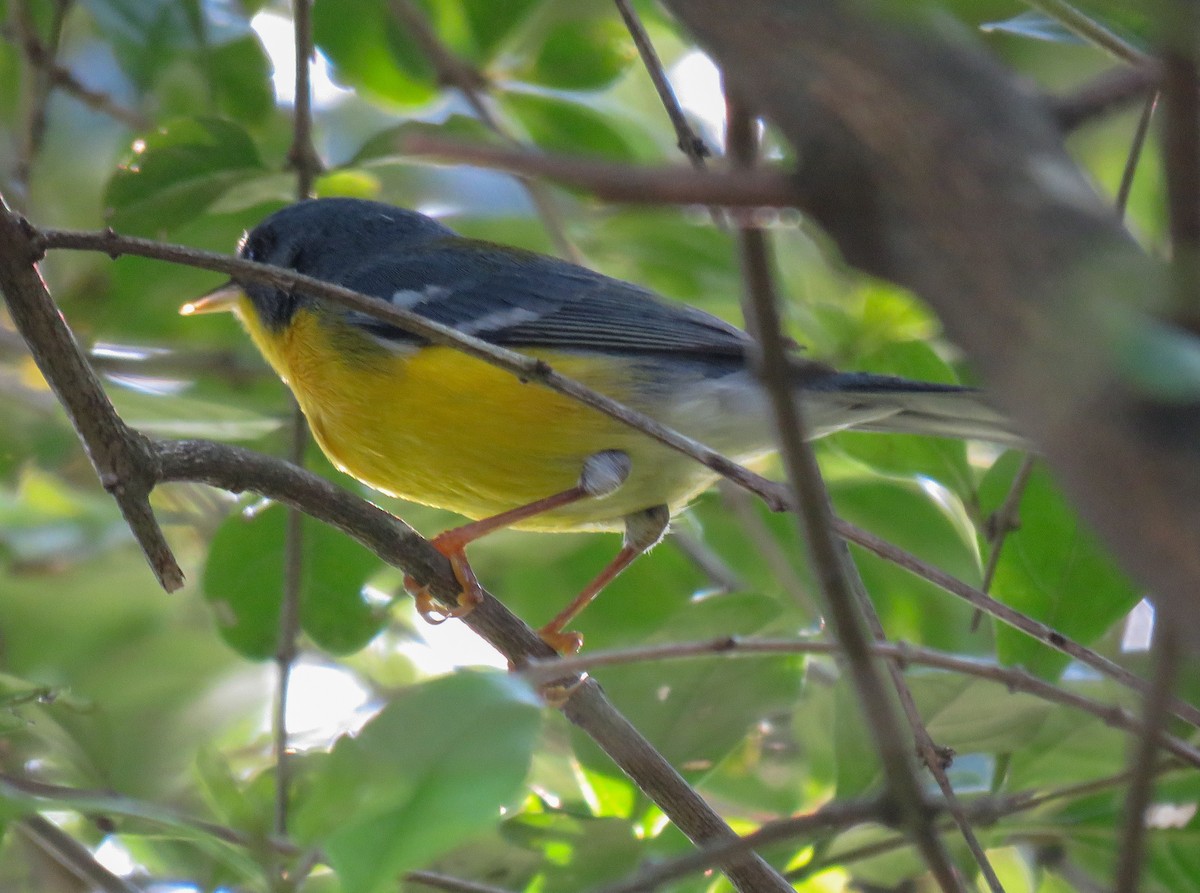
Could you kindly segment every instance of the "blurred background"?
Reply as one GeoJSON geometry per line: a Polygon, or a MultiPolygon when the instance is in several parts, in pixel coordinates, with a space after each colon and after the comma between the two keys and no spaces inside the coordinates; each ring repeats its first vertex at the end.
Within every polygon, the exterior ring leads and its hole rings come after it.
{"type": "MultiPolygon", "coordinates": [[[[455,622],[432,628],[416,618],[397,571],[320,524],[306,524],[302,655],[293,673],[288,720],[298,757],[300,842],[339,854],[291,887],[278,885],[279,855],[262,843],[273,822],[271,706],[284,536],[284,510],[193,484],[160,487],[153,503],[190,582],[175,595],[161,592],[19,336],[0,312],[0,823],[0,890],[93,890],[60,867],[19,818],[44,814],[114,875],[155,890],[374,890],[404,869],[434,867],[510,889],[575,890],[625,876],[644,860],[686,851],[686,842],[590,742],[552,711],[531,720],[522,695],[464,667],[505,668],[504,660],[455,622]],[[437,826],[411,792],[484,759],[464,745],[460,714],[507,704],[514,748],[500,792],[457,791],[481,817],[449,825],[365,880],[345,867],[359,856],[314,814],[355,816],[368,778],[403,802],[403,827],[437,826]],[[329,749],[336,737],[398,702],[455,755],[419,777],[381,778],[363,752],[329,749]],[[244,836],[235,843],[180,817],[202,818],[244,836]]],[[[615,5],[604,0],[412,0],[439,44],[480,78],[474,100],[446,81],[395,5],[375,0],[313,3],[313,137],[323,165],[316,194],[371,197],[436,215],[461,233],[554,254],[568,242],[585,264],[740,323],[741,282],[734,239],[704,208],[617,207],[547,184],[531,191],[510,175],[405,155],[404,138],[422,133],[634,164],[685,164],[673,130],[615,5]]],[[[36,227],[102,228],[230,253],[244,231],[297,194],[286,156],[293,136],[295,50],[288,3],[184,0],[0,0],[0,190],[36,227]]],[[[738,829],[874,789],[880,778],[850,690],[832,659],[780,656],[625,666],[596,673],[615,702],[738,829]]],[[[152,437],[204,437],[287,455],[291,400],[231,318],[180,318],[177,307],[222,282],[214,273],[132,257],[54,251],[40,266],[52,293],[124,420],[152,437]]],[[[793,517],[772,514],[746,494],[721,486],[700,499],[665,543],[633,566],[578,621],[589,651],[724,636],[819,637],[823,628],[793,517]]],[[[987,445],[842,433],[817,448],[839,514],[977,587],[997,542],[988,521],[1007,498],[1023,457],[987,445]]],[[[960,673],[912,669],[909,678],[935,740],[959,752],[949,774],[962,794],[1005,794],[1094,780],[1123,770],[1127,738],[1098,720],[960,673]]],[[[844,368],[971,384],[971,371],[913,295],[848,270],[822,234],[796,213],[768,214],[789,334],[814,357],[844,368]]],[[[1141,671],[1152,613],[1036,464],[989,581],[993,595],[1127,666],[1141,671]]],[[[855,552],[888,637],[1034,673],[1107,702],[1134,703],[1129,695],[1013,630],[974,623],[971,608],[891,563],[855,552]]],[[[1119,824],[1120,796],[1105,787],[980,830],[1009,891],[1077,890],[1071,870],[1103,880],[1119,824]]],[[[1064,96],[1115,64],[1106,53],[1017,1],[911,4],[959,39],[996,56],[1037,90],[1064,96]]],[[[617,536],[503,533],[472,546],[472,562],[483,584],[532,625],[541,625],[616,552],[617,536]]],[[[774,852],[803,890],[893,889],[920,873],[911,851],[843,860],[843,853],[891,835],[873,826],[774,852]]],[[[721,166],[725,106],[717,68],[653,2],[634,2],[689,120],[721,166]]],[[[1146,889],[1200,890],[1194,781],[1180,776],[1165,796],[1186,808],[1153,837],[1146,889]]],[[[1072,133],[1068,146],[1102,193],[1115,198],[1142,108],[1137,101],[1072,133]]],[[[1164,196],[1153,133],[1128,198],[1127,223],[1149,252],[1162,251],[1164,196]]],[[[448,514],[362,492],[429,536],[460,521],[448,514]]],[[[1120,4],[1090,4],[1093,18],[1143,46],[1148,22],[1120,4]]],[[[312,447],[305,464],[350,490],[363,491],[312,447]]],[[[767,127],[765,158],[786,164],[791,150],[767,127]]],[[[706,890],[724,880],[693,876],[675,886],[706,890]]]]}

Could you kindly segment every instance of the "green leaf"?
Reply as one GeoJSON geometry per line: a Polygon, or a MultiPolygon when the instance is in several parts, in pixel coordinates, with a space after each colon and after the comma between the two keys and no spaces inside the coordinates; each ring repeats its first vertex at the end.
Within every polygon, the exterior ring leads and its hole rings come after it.
{"type": "MultiPolygon", "coordinates": [[[[481,63],[493,57],[510,35],[526,22],[539,6],[546,6],[544,0],[507,0],[500,2],[493,0],[460,0],[461,11],[475,47],[474,59],[481,63]]],[[[434,8],[446,8],[452,4],[434,1],[434,8]]]]}
{"type": "MultiPolygon", "coordinates": [[[[112,388],[109,393],[116,409],[128,424],[148,434],[176,438],[210,438],[225,441],[243,441],[257,439],[278,429],[282,423],[280,419],[263,415],[230,402],[220,403],[172,395],[149,393],[133,388],[112,388]]],[[[138,383],[135,379],[126,381],[134,385],[138,383]]]]}
{"type": "Polygon", "coordinates": [[[206,58],[208,75],[219,107],[232,118],[250,124],[261,122],[274,110],[274,95],[271,77],[271,63],[258,37],[252,33],[247,35],[212,48],[206,58]]]}
{"type": "MultiPolygon", "coordinates": [[[[244,657],[262,660],[271,657],[276,650],[282,589],[286,512],[281,506],[271,506],[247,521],[242,515],[231,515],[216,533],[205,566],[203,584],[205,598],[213,605],[222,637],[244,657]]],[[[335,654],[353,653],[367,644],[380,629],[385,618],[364,599],[361,590],[379,563],[372,553],[339,532],[306,518],[304,528],[301,627],[318,645],[335,654]]]]}
{"type": "Polygon", "coordinates": [[[398,25],[387,4],[369,0],[315,0],[312,10],[314,37],[317,46],[331,63],[335,79],[348,87],[360,89],[379,99],[406,106],[418,105],[432,99],[437,93],[434,71],[418,44],[398,25]]]}
{"type": "Polygon", "coordinates": [[[631,821],[620,819],[569,815],[563,811],[540,814],[526,814],[503,825],[505,837],[542,856],[540,862],[544,876],[544,890],[580,890],[609,883],[615,883],[634,872],[645,855],[643,845],[638,839],[631,821]]]}
{"type": "MultiPolygon", "coordinates": [[[[793,705],[802,687],[803,660],[794,656],[730,660],[717,656],[665,663],[655,669],[653,685],[648,685],[644,667],[631,666],[597,670],[595,675],[626,716],[675,766],[694,775],[706,773],[730,752],[759,721],[793,705]]],[[[663,639],[674,641],[756,633],[779,615],[778,602],[760,595],[742,593],[707,597],[684,606],[664,627],[663,639]]],[[[610,762],[594,752],[594,747],[581,739],[576,742],[582,759],[600,767],[610,762]]]]}
{"type": "MultiPolygon", "coordinates": [[[[1019,528],[1005,538],[991,593],[994,597],[1085,645],[1098,640],[1141,599],[1141,592],[1131,583],[1066,500],[1045,469],[1039,463],[1031,476],[1019,509],[1019,528]]],[[[1023,665],[1028,671],[1050,678],[1057,676],[1069,662],[1066,656],[1005,625],[996,624],[997,654],[1004,663],[1023,665]]],[[[995,512],[1007,497],[1020,457],[1006,454],[986,475],[980,487],[980,506],[985,513],[995,512]]]]}
{"type": "Polygon", "coordinates": [[[638,160],[646,153],[642,148],[649,140],[639,139],[641,128],[627,117],[561,96],[507,90],[499,95],[500,103],[521,125],[538,146],[548,151],[608,158],[612,160],[630,162],[638,160]]]}
{"type": "MultiPolygon", "coordinates": [[[[923,475],[938,481],[950,488],[965,501],[974,499],[974,477],[968,463],[965,443],[954,438],[846,432],[833,437],[833,444],[847,454],[881,471],[902,475],[923,475]]],[[[957,383],[953,371],[926,342],[910,341],[889,344],[855,361],[856,371],[893,375],[921,381],[953,384],[957,383]]]]}
{"type": "Polygon", "coordinates": [[[496,136],[478,119],[458,114],[451,114],[441,121],[435,122],[408,120],[378,132],[365,141],[350,161],[354,165],[380,159],[406,159],[404,141],[411,136],[424,135],[447,139],[457,139],[474,142],[497,142],[496,136]]]}
{"type": "Polygon", "coordinates": [[[506,674],[462,672],[411,688],[386,707],[355,736],[340,739],[311,782],[311,789],[296,806],[294,832],[304,843],[321,846],[348,893],[368,893],[391,888],[400,873],[424,865],[499,821],[502,809],[520,794],[540,727],[540,702],[526,684],[506,674]]]}
{"type": "Polygon", "coordinates": [[[564,21],[551,28],[531,65],[519,71],[521,79],[548,87],[572,90],[595,90],[606,86],[619,77],[638,56],[624,24],[614,16],[564,21]]]}
{"type": "Polygon", "coordinates": [[[168,233],[200,214],[230,188],[259,174],[265,169],[253,141],[240,126],[227,120],[212,118],[192,118],[176,120],[135,144],[134,150],[110,180],[104,198],[112,226],[128,234],[160,235],[168,233]]]}
{"type": "Polygon", "coordinates": [[[1125,767],[1128,737],[1127,733],[1105,726],[1101,720],[1083,716],[1075,711],[1057,709],[1050,712],[1042,725],[1025,739],[1021,748],[1013,752],[1004,786],[1010,791],[1058,787],[1101,777],[1118,772],[1125,767]]]}
{"type": "Polygon", "coordinates": [[[1039,730],[1055,707],[1051,703],[1032,695],[1015,692],[996,682],[943,671],[918,671],[908,674],[907,680],[930,735],[939,745],[951,747],[960,754],[979,752],[1000,753],[1023,748],[1039,730]]]}
{"type": "Polygon", "coordinates": [[[194,31],[184,5],[173,0],[84,0],[84,4],[104,37],[113,43],[116,59],[135,84],[145,90],[164,67],[182,50],[194,46],[194,31]]]}
{"type": "MultiPolygon", "coordinates": [[[[979,582],[981,571],[975,533],[960,503],[948,492],[932,490],[916,482],[875,478],[832,480],[829,487],[839,515],[970,584],[979,582]]],[[[854,547],[854,555],[867,588],[889,635],[952,651],[981,648],[987,644],[967,635],[973,612],[968,606],[892,563],[854,547]]]]}

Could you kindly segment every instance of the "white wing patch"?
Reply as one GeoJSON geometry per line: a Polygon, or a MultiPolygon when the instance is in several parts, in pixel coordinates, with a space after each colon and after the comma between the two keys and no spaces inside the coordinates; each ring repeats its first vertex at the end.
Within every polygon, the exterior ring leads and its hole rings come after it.
{"type": "Polygon", "coordinates": [[[424,303],[436,301],[450,293],[450,289],[439,285],[429,285],[419,291],[408,289],[398,290],[391,295],[389,302],[397,308],[409,310],[424,303]]]}
{"type": "Polygon", "coordinates": [[[483,315],[475,319],[461,323],[455,326],[458,331],[467,334],[474,334],[499,330],[525,322],[535,320],[541,316],[540,312],[520,307],[511,307],[483,315]]]}

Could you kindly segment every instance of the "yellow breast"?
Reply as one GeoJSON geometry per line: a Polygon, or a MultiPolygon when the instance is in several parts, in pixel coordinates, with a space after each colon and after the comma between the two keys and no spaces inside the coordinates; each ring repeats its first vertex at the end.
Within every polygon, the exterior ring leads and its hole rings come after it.
{"type": "MultiPolygon", "coordinates": [[[[664,503],[678,509],[711,483],[714,475],[691,461],[580,403],[446,347],[424,347],[406,352],[379,345],[364,333],[317,312],[301,309],[282,333],[266,332],[246,300],[238,312],[256,344],[296,396],[323,451],[339,469],[383,492],[479,519],[573,487],[588,456],[602,450],[624,450],[632,460],[632,474],[623,486],[609,498],[584,500],[523,524],[528,530],[619,529],[625,514],[664,503]]],[[[544,357],[559,371],[603,393],[653,414],[624,363],[595,355],[557,355],[544,357]]]]}

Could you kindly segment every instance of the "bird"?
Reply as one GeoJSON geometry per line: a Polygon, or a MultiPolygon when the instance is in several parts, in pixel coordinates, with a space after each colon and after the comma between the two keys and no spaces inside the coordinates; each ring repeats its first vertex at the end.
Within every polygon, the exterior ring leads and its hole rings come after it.
{"type": "MultiPolygon", "coordinates": [[[[185,315],[232,310],[269,365],[292,391],[319,446],[337,468],[381,493],[455,512],[471,520],[433,537],[432,544],[448,557],[463,591],[455,608],[438,608],[424,588],[410,580],[422,615],[432,622],[466,614],[479,602],[481,590],[464,552],[468,544],[504,527],[546,531],[622,531],[625,539],[615,557],[582,592],[538,631],[543,639],[563,654],[578,651],[583,638],[565,629],[604,586],[664,536],[672,519],[718,477],[695,461],[582,403],[368,314],[284,286],[235,276],[229,283],[180,308],[185,315]]],[[[242,237],[238,257],[286,269],[366,294],[458,331],[546,362],[553,369],[743,463],[755,463],[775,450],[769,401],[751,366],[755,343],[747,333],[715,316],[652,291],[551,256],[461,236],[431,216],[377,201],[334,197],[304,200],[275,211],[242,237]]],[[[811,437],[848,429],[982,439],[1013,447],[1022,441],[977,390],[859,372],[843,372],[795,354],[790,369],[811,437]]]]}

